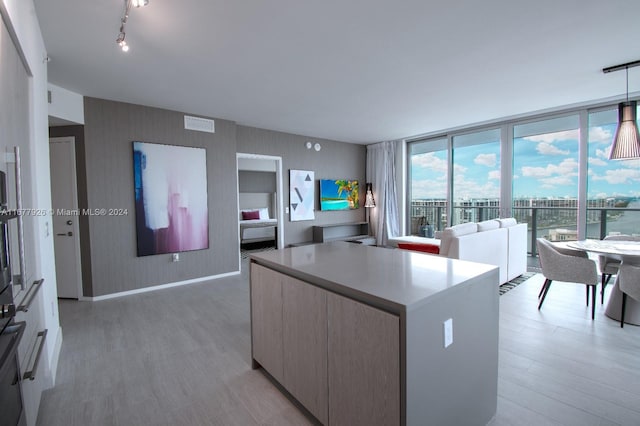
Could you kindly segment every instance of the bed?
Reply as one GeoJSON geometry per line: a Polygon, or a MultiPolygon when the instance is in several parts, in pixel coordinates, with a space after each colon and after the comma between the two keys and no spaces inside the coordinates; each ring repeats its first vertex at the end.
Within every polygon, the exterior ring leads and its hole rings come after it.
{"type": "Polygon", "coordinates": [[[277,220],[275,218],[275,194],[271,193],[239,193],[239,232],[241,245],[259,242],[273,241],[277,246],[277,220]]]}

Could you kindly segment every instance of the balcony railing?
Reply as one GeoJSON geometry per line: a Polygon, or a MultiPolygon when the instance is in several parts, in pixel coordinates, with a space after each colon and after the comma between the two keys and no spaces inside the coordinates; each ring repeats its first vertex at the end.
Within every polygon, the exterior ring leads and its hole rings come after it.
{"type": "MultiPolygon", "coordinates": [[[[577,239],[577,207],[512,207],[513,216],[520,223],[528,223],[528,244],[530,256],[536,256],[537,252],[535,242],[537,238],[544,237],[553,241],[571,241],[577,239]]],[[[640,208],[590,207],[587,211],[587,238],[602,239],[609,234],[640,234],[640,208]]],[[[413,203],[411,207],[411,235],[423,235],[422,226],[428,222],[436,230],[441,230],[448,226],[446,213],[447,209],[446,205],[431,206],[413,203]]],[[[492,206],[456,206],[453,210],[454,218],[452,223],[478,222],[499,217],[499,208],[492,206]]]]}

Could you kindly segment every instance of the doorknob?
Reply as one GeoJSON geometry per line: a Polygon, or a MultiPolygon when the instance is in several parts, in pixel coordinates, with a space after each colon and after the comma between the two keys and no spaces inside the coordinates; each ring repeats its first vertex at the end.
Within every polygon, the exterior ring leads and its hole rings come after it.
{"type": "Polygon", "coordinates": [[[73,236],[73,233],[70,231],[66,233],[58,233],[55,235],[60,236],[73,236]]]}
{"type": "Polygon", "coordinates": [[[66,223],[66,224],[70,226],[74,224],[73,223],[71,220],[67,220],[66,223]]]}

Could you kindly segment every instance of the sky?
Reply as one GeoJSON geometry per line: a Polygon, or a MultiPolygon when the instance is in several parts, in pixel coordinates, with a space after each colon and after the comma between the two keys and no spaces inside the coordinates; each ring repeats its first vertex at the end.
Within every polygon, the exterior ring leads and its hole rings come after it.
{"type": "MultiPolygon", "coordinates": [[[[513,182],[513,198],[578,198],[579,129],[517,138],[514,141],[513,182]]],[[[588,198],[631,197],[640,197],[640,160],[607,160],[617,123],[613,123],[589,128],[588,159],[588,198]]],[[[476,198],[499,198],[500,176],[500,143],[497,141],[454,149],[454,177],[453,200],[476,198]]],[[[446,183],[447,163],[445,151],[412,156],[412,199],[446,198],[446,183]]]]}

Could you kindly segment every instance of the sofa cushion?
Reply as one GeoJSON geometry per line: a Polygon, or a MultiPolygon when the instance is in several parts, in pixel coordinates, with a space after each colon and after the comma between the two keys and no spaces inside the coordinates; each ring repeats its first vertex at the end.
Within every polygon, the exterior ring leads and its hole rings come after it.
{"type": "Polygon", "coordinates": [[[470,234],[477,232],[478,228],[477,224],[473,222],[468,222],[470,223],[465,223],[446,228],[442,233],[441,237],[440,254],[446,256],[449,250],[451,243],[451,239],[457,237],[470,234]]]}
{"type": "Polygon", "coordinates": [[[515,218],[507,218],[503,219],[497,219],[497,222],[499,222],[501,228],[505,228],[510,227],[517,225],[517,222],[515,218]]]}
{"type": "Polygon", "coordinates": [[[483,232],[500,228],[500,223],[496,220],[489,220],[477,223],[477,228],[478,232],[483,232]]]}

